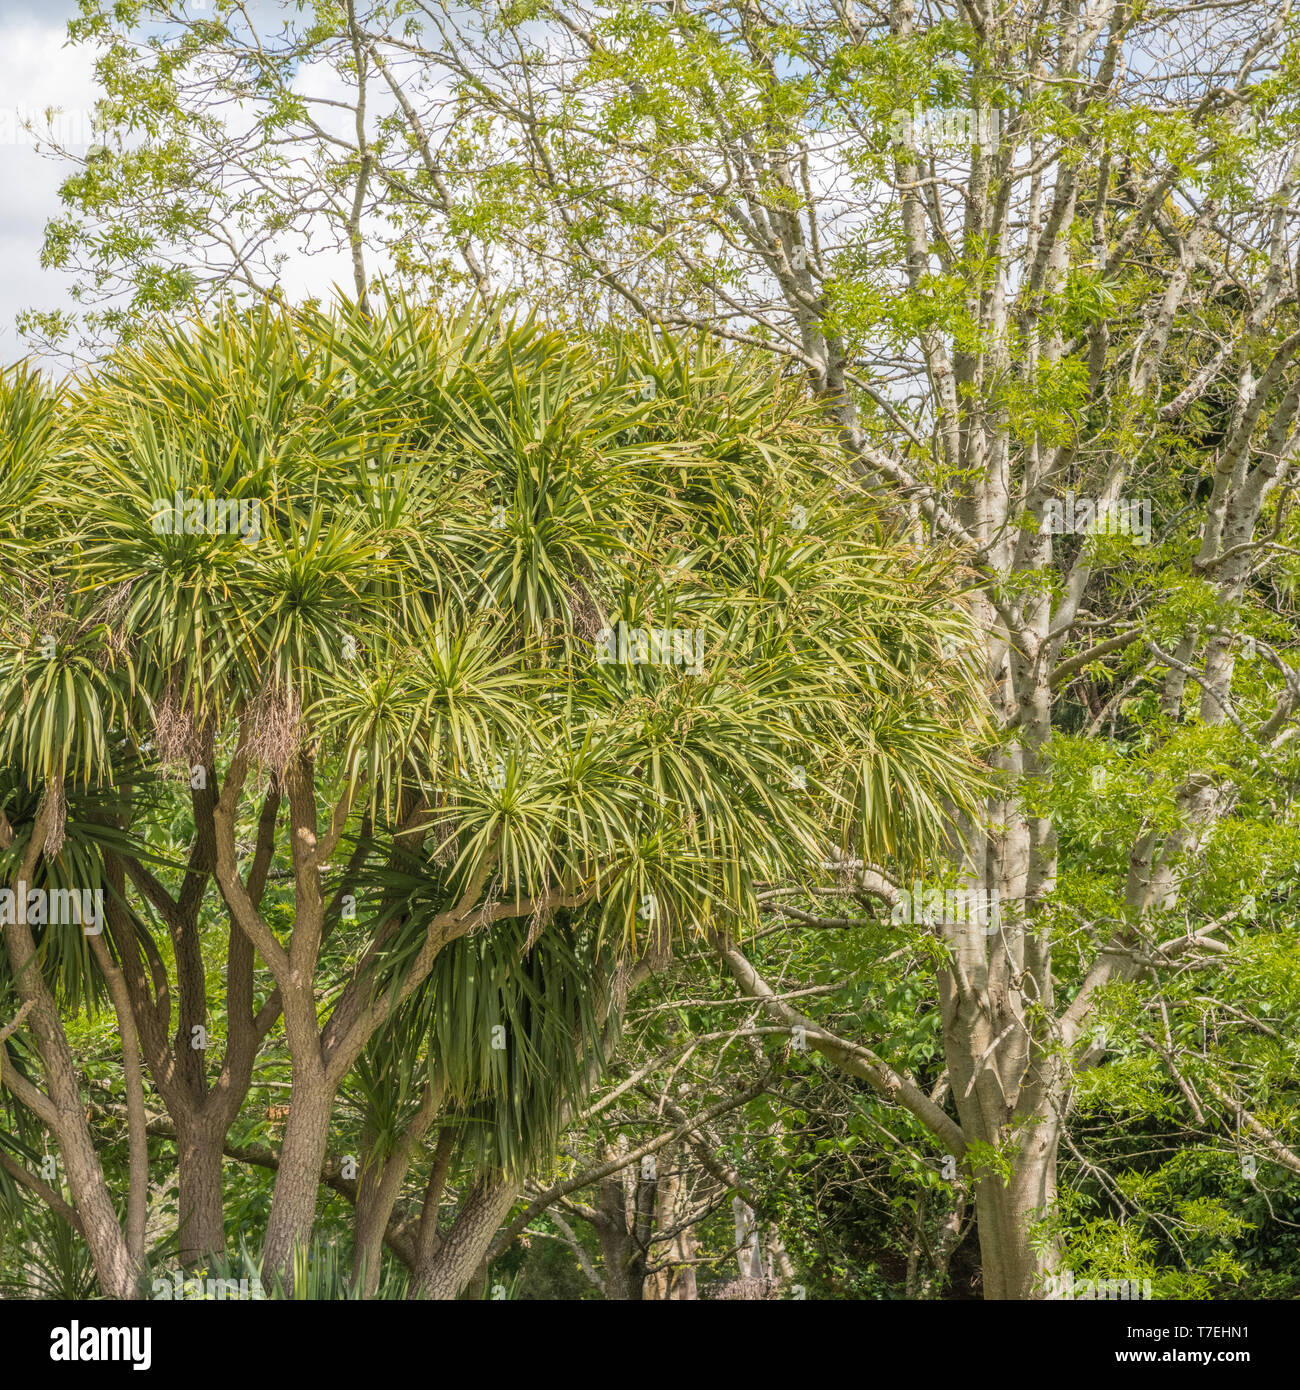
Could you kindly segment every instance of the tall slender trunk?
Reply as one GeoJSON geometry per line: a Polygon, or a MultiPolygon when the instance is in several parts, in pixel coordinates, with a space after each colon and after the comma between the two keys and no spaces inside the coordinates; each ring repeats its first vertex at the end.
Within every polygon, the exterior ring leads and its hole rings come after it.
{"type": "MultiPolygon", "coordinates": [[[[56,1135],[70,1189],[103,1294],[110,1299],[138,1298],[139,1265],[132,1255],[117,1215],[87,1120],[76,1062],[54,998],[41,976],[34,940],[27,924],[11,921],[3,924],[3,938],[19,1000],[31,1011],[27,1025],[43,1063],[45,1091],[7,1069],[3,1084],[56,1135]]],[[[31,839],[11,892],[30,882],[57,812],[53,801],[47,793],[38,811],[31,839]]],[[[0,828],[13,837],[7,819],[0,819],[0,828]]]]}
{"type": "Polygon", "coordinates": [[[383,1240],[396,1198],[396,1191],[390,1194],[393,1160],[366,1162],[363,1158],[357,1189],[353,1236],[353,1288],[360,1287],[362,1298],[373,1299],[378,1290],[381,1273],[383,1240]]]}
{"type": "MultiPolygon", "coordinates": [[[[65,1037],[52,999],[41,985],[36,986],[40,1001],[31,1016],[30,1026],[44,1065],[48,1104],[52,1102],[55,1112],[47,1120],[57,1140],[69,1187],[103,1295],[111,1299],[132,1299],[139,1296],[137,1281],[140,1268],[131,1257],[86,1119],[74,1058],[65,1037]]],[[[6,1083],[14,1090],[17,1078],[6,1077],[6,1083]]]]}
{"type": "Polygon", "coordinates": [[[735,1237],[735,1247],[740,1279],[763,1279],[765,1274],[759,1241],[758,1224],[754,1211],[740,1196],[733,1196],[732,1203],[735,1237]]]}
{"type": "Polygon", "coordinates": [[[295,1062],[292,1071],[292,1096],[264,1244],[263,1270],[291,1277],[294,1252],[309,1245],[312,1234],[321,1175],[327,1152],[334,1093],[320,1068],[311,1069],[295,1062]]]}

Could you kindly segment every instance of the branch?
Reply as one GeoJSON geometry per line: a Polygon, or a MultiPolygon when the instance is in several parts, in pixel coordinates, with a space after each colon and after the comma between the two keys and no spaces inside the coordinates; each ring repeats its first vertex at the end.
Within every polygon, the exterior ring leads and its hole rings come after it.
{"type": "Polygon", "coordinates": [[[716,1117],[735,1109],[762,1093],[769,1079],[765,1075],[760,1081],[708,1109],[701,1115],[607,1161],[554,1185],[534,1199],[525,1210],[494,1242],[486,1258],[489,1262],[499,1257],[536,1216],[554,1202],[574,1191],[623,1170],[642,1158],[678,1141],[692,1130],[716,1117]]]}
{"type": "Polygon", "coordinates": [[[11,1176],[14,1180],[40,1197],[48,1206],[65,1220],[76,1232],[84,1237],[84,1229],[80,1216],[49,1186],[26,1170],[7,1152],[0,1150],[0,1168],[11,1176]]]}
{"type": "Polygon", "coordinates": [[[868,1049],[840,1038],[779,1000],[742,951],[716,935],[713,945],[744,993],[761,1003],[768,1014],[792,1027],[802,1028],[809,1042],[823,1055],[848,1074],[865,1081],[887,1101],[900,1104],[917,1118],[959,1158],[965,1153],[966,1141],[960,1126],[914,1084],[902,1076],[868,1049]]]}

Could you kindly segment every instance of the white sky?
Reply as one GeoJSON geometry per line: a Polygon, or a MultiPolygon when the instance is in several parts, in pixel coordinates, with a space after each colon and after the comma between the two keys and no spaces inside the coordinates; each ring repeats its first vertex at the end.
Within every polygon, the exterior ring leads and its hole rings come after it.
{"type": "Polygon", "coordinates": [[[54,162],[36,153],[27,134],[19,129],[19,114],[38,118],[47,106],[64,107],[70,128],[82,129],[94,99],[91,54],[65,47],[65,26],[75,7],[71,0],[0,0],[0,363],[8,363],[26,352],[14,329],[15,316],[23,308],[55,308],[68,303],[69,277],[40,267],[40,251],[44,224],[59,211],[58,186],[65,172],[54,162]]]}
{"type": "MultiPolygon", "coordinates": [[[[23,309],[75,308],[70,297],[71,275],[41,268],[40,257],[44,226],[61,211],[58,186],[71,170],[67,164],[36,152],[32,136],[21,129],[23,119],[32,119],[42,126],[46,108],[60,108],[57,132],[72,147],[88,145],[90,116],[97,93],[93,76],[94,50],[89,46],[68,46],[65,24],[76,12],[75,0],[0,0],[0,365],[8,364],[32,351],[15,330],[15,318],[23,309]]],[[[333,284],[351,285],[351,271],[348,256],[330,246],[310,256],[290,253],[280,281],[292,299],[316,294],[327,299],[333,284]]],[[[315,92],[331,80],[306,69],[302,75],[305,89],[315,92]]]]}

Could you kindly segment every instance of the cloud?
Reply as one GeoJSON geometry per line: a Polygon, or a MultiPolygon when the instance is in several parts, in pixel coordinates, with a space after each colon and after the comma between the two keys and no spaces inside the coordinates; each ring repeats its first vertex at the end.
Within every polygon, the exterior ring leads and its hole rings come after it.
{"type": "Polygon", "coordinates": [[[35,149],[31,136],[19,127],[24,119],[40,120],[45,109],[56,106],[65,112],[56,128],[74,138],[87,128],[96,93],[91,51],[67,47],[65,23],[75,10],[75,4],[27,4],[6,0],[0,24],[0,184],[8,193],[0,202],[0,363],[25,354],[14,330],[15,315],[24,308],[55,308],[67,303],[69,280],[62,272],[41,270],[40,253],[45,223],[59,211],[58,187],[67,170],[35,149]]]}
{"type": "MultiPolygon", "coordinates": [[[[45,226],[62,211],[58,188],[75,166],[37,150],[33,134],[21,128],[26,120],[44,129],[46,109],[56,109],[51,125],[60,142],[75,152],[92,142],[91,117],[98,92],[94,76],[95,47],[67,43],[66,22],[75,12],[75,3],[31,3],[0,0],[0,186],[7,191],[0,205],[0,367],[32,351],[16,331],[15,320],[23,310],[76,309],[71,299],[72,274],[39,265],[45,226]]],[[[307,229],[278,236],[270,248],[284,256],[277,281],[291,300],[317,297],[328,302],[336,285],[350,293],[353,282],[351,259],[340,226],[318,215],[307,229]]],[[[313,116],[349,136],[351,116],[331,108],[329,101],[347,99],[348,90],[326,62],[302,65],[294,86],[314,104],[313,116]]],[[[372,277],[391,268],[391,260],[373,247],[385,230],[381,218],[367,218],[367,266],[372,277]]],[[[391,107],[391,99],[376,91],[372,98],[372,120],[391,107]]],[[[244,118],[238,107],[226,107],[223,114],[237,130],[244,118]]],[[[311,158],[304,151],[289,167],[308,174],[311,158]]],[[[50,356],[46,365],[58,373],[68,365],[60,356],[50,356]]]]}

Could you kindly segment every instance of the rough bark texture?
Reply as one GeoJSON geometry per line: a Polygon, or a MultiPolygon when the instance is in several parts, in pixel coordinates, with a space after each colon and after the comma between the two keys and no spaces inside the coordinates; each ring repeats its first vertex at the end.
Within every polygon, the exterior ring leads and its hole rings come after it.
{"type": "Polygon", "coordinates": [[[176,1122],[179,1241],[179,1259],[184,1266],[198,1265],[213,1256],[222,1254],[226,1247],[224,1219],[223,1156],[225,1133],[213,1133],[213,1126],[194,1120],[182,1112],[176,1122]]]}
{"type": "Polygon", "coordinates": [[[309,1071],[299,1066],[296,1059],[292,1071],[292,1095],[264,1243],[263,1266],[266,1271],[291,1272],[295,1252],[310,1245],[322,1170],[328,1149],[334,1092],[325,1082],[322,1070],[309,1071]]]}
{"type": "MultiPolygon", "coordinates": [[[[55,1000],[40,975],[34,940],[29,926],[15,921],[4,924],[4,941],[18,997],[27,1008],[26,1024],[43,1065],[44,1091],[15,1074],[12,1068],[4,1068],[4,1083],[17,1099],[45,1123],[56,1139],[81,1231],[87,1242],[102,1292],[109,1298],[128,1299],[138,1296],[139,1263],[132,1256],[106,1183],[91,1133],[75,1059],[64,1031],[55,1000]]],[[[50,796],[45,798],[35,819],[30,844],[11,886],[30,883],[57,812],[50,796]]],[[[7,839],[12,833],[6,819],[2,826],[7,839]]]]}
{"type": "Polygon", "coordinates": [[[504,1177],[489,1177],[478,1180],[467,1193],[449,1230],[441,1237],[429,1258],[416,1272],[412,1297],[433,1300],[455,1300],[466,1290],[477,1273],[491,1245],[493,1237],[516,1199],[519,1189],[516,1180],[504,1177]]]}

